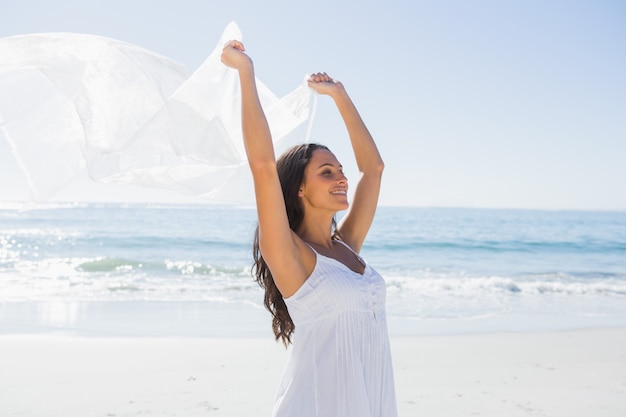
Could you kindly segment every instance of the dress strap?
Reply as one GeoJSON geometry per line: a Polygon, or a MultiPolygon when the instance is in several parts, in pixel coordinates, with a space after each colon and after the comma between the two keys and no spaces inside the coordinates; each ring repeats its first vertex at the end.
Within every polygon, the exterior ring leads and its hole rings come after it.
{"type": "Polygon", "coordinates": [[[318,254],[318,250],[317,252],[314,247],[309,243],[303,240],[302,240],[305,244],[311,248],[316,255],[318,254]]]}

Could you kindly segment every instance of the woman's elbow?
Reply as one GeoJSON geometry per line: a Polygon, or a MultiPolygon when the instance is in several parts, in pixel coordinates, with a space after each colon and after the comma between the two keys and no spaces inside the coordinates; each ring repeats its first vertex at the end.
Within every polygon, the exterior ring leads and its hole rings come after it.
{"type": "Polygon", "coordinates": [[[372,165],[374,166],[371,168],[373,173],[379,176],[382,176],[383,170],[384,172],[385,165],[382,159],[378,159],[380,160],[376,163],[372,165]]]}
{"type": "Polygon", "coordinates": [[[254,177],[260,176],[273,175],[277,172],[276,168],[276,164],[275,160],[268,158],[263,159],[249,159],[248,163],[251,171],[254,177]]]}

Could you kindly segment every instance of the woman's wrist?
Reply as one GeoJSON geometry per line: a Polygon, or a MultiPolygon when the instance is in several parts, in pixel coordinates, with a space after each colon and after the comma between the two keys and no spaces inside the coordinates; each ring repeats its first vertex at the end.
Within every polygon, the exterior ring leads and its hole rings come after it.
{"type": "Polygon", "coordinates": [[[339,83],[333,91],[329,93],[330,97],[336,102],[341,102],[350,101],[350,97],[345,89],[342,84],[339,83]]]}
{"type": "Polygon", "coordinates": [[[254,65],[252,59],[248,57],[245,58],[248,58],[239,63],[238,64],[236,68],[240,75],[244,75],[248,73],[254,73],[254,65]]]}

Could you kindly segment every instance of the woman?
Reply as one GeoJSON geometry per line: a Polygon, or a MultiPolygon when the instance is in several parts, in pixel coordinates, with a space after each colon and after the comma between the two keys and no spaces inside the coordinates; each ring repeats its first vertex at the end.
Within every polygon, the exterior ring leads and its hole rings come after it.
{"type": "Polygon", "coordinates": [[[232,40],[223,49],[222,62],[238,71],[241,85],[243,138],[254,182],[259,224],[255,241],[255,273],[258,281],[265,290],[265,304],[272,314],[275,335],[288,345],[294,332],[293,350],[277,394],[273,415],[279,417],[390,417],[397,416],[394,386],[385,315],[385,287],[381,276],[358,256],[374,217],[384,165],[371,136],[342,85],[324,73],[313,74],[307,83],[318,93],[330,96],[335,102],[347,128],[361,175],[355,190],[353,204],[336,229],[334,218],[336,211],[348,209],[348,182],[337,159],[327,148],[320,145],[306,144],[291,148],[276,162],[269,128],[257,94],[252,60],[247,56],[242,42],[232,40]]]}

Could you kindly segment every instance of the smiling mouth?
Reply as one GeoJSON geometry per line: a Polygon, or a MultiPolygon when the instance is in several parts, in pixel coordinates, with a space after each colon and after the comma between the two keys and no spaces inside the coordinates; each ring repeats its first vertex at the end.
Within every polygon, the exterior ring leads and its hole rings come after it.
{"type": "Polygon", "coordinates": [[[334,195],[347,195],[347,194],[346,190],[337,190],[335,191],[331,191],[331,194],[334,195]]]}

